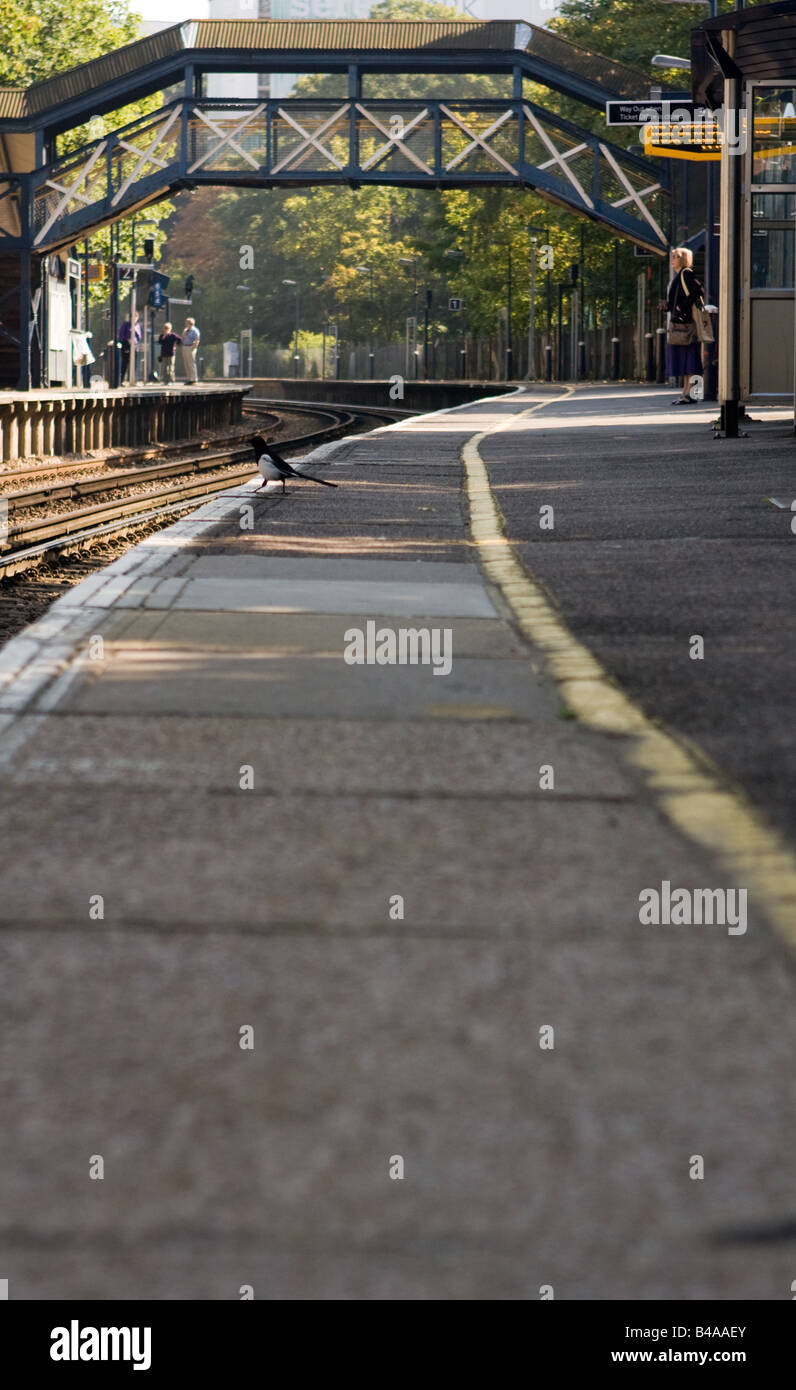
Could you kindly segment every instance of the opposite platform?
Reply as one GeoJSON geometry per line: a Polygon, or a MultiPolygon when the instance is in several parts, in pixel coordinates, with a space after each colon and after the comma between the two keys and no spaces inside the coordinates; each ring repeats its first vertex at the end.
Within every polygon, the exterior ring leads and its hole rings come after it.
{"type": "Polygon", "coordinates": [[[173,386],[149,385],[107,390],[37,390],[26,392],[0,391],[0,460],[69,454],[124,445],[152,445],[178,439],[189,439],[202,430],[222,429],[241,420],[243,400],[252,386],[221,383],[182,384],[173,386]]]}

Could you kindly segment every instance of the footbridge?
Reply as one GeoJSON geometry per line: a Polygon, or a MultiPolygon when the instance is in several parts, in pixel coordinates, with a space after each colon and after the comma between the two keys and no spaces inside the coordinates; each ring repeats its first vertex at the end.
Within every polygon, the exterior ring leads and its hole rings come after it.
{"type": "Polygon", "coordinates": [[[203,184],[254,187],[387,184],[434,188],[507,185],[535,189],[542,197],[600,223],[617,235],[662,255],[668,243],[667,177],[660,164],[628,151],[539,103],[545,89],[597,109],[610,97],[643,98],[648,92],[644,75],[529,24],[510,21],[187,21],[22,90],[0,89],[0,336],[19,347],[20,384],[30,384],[29,343],[40,259],[171,193],[203,184]],[[273,74],[324,75],[323,95],[271,96],[273,74]],[[257,96],[242,99],[212,96],[213,78],[230,73],[256,75],[257,96]],[[456,100],[442,97],[438,77],[491,78],[500,96],[468,97],[466,79],[456,100]],[[113,115],[131,103],[157,94],[160,104],[148,116],[109,130],[113,115]],[[90,138],[100,116],[104,133],[90,138]],[[384,97],[392,77],[395,96],[384,97]]]}

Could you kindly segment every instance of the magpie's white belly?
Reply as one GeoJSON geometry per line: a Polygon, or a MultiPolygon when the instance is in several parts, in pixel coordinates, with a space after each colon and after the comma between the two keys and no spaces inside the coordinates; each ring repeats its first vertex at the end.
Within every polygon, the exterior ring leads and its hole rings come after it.
{"type": "Polygon", "coordinates": [[[283,479],[284,475],[273,462],[269,460],[266,456],[262,456],[258,462],[258,467],[259,471],[263,477],[269,480],[278,480],[283,479]]]}

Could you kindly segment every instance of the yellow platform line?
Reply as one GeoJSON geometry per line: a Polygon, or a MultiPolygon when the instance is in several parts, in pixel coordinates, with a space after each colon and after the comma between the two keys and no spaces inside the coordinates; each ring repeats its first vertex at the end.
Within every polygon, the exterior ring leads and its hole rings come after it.
{"type": "Polygon", "coordinates": [[[513,427],[536,412],[575,393],[569,386],[558,396],[535,405],[470,438],[462,448],[471,531],[486,577],[500,589],[525,637],[542,652],[564,702],[583,724],[598,731],[629,736],[628,759],[642,773],[657,804],[678,830],[703,849],[717,855],[730,876],[731,886],[748,888],[750,901],[763,911],[790,948],[796,950],[796,856],[782,835],[770,825],[739,788],[729,786],[707,756],[648,718],[569,629],[540,586],[519,561],[504,533],[504,520],[492,491],[480,450],[481,443],[498,432],[513,427]]]}

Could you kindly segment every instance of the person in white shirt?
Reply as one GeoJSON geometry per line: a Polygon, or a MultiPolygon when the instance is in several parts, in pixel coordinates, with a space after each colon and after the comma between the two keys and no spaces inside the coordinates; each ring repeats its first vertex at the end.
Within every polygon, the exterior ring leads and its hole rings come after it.
{"type": "Polygon", "coordinates": [[[194,317],[186,318],[184,331],[182,335],[182,349],[183,364],[186,376],[186,384],[193,384],[197,382],[198,376],[196,362],[197,351],[200,340],[200,333],[196,326],[194,317]]]}

